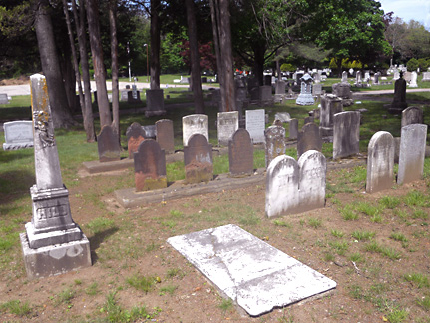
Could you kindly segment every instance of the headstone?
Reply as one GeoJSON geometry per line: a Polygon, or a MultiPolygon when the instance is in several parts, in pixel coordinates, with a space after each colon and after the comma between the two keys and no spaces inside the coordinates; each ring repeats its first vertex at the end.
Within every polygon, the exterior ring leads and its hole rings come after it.
{"type": "Polygon", "coordinates": [[[353,104],[351,87],[350,84],[346,83],[336,83],[332,85],[332,90],[334,95],[342,99],[342,104],[345,108],[345,106],[349,106],[353,104]]]}
{"type": "Polygon", "coordinates": [[[369,142],[368,148],[367,167],[366,190],[367,193],[372,193],[391,188],[393,184],[394,166],[394,158],[395,146],[393,137],[389,132],[379,131],[374,134],[369,142]]]}
{"type": "Polygon", "coordinates": [[[419,124],[413,124],[402,127],[401,134],[399,160],[397,183],[400,184],[404,184],[421,179],[423,175],[427,130],[427,125],[419,124]]]}
{"type": "Polygon", "coordinates": [[[257,78],[250,78],[248,81],[248,91],[250,98],[251,101],[255,101],[260,99],[259,94],[260,96],[259,83],[259,82],[257,78]]]}
{"type": "Polygon", "coordinates": [[[9,104],[8,95],[5,93],[0,93],[0,104],[9,104]]]}
{"type": "Polygon", "coordinates": [[[166,110],[164,104],[164,90],[160,89],[150,89],[146,90],[146,101],[147,105],[146,109],[145,114],[146,117],[157,116],[165,115],[166,114],[166,110]]]}
{"type": "Polygon", "coordinates": [[[315,150],[321,152],[322,150],[322,144],[323,144],[319,129],[319,127],[314,123],[308,123],[303,126],[301,131],[298,133],[297,148],[297,154],[298,158],[308,150],[315,150]]]}
{"type": "Polygon", "coordinates": [[[205,136],[206,140],[209,140],[208,131],[208,116],[201,114],[193,114],[195,115],[190,115],[182,117],[183,131],[183,143],[184,147],[188,145],[189,138],[195,134],[201,134],[205,136]]]}
{"type": "Polygon", "coordinates": [[[400,77],[399,71],[400,70],[396,69],[395,68],[393,76],[393,80],[398,80],[400,77]]]}
{"type": "Polygon", "coordinates": [[[36,182],[30,189],[33,206],[33,212],[32,221],[25,224],[26,232],[20,234],[25,266],[28,279],[34,279],[61,274],[69,271],[91,266],[91,257],[89,241],[80,228],[72,219],[68,191],[62,181],[57,145],[54,134],[54,129],[52,120],[46,81],[44,76],[37,74],[30,77],[31,89],[34,141],[35,168],[36,182]]]}
{"type": "Polygon", "coordinates": [[[345,71],[343,71],[342,74],[341,83],[348,83],[348,73],[345,71]]]}
{"type": "Polygon", "coordinates": [[[283,123],[288,123],[291,119],[290,114],[287,112],[279,112],[275,114],[274,119],[274,120],[278,120],[282,122],[283,123]]]}
{"type": "Polygon", "coordinates": [[[421,108],[417,107],[409,107],[402,111],[402,112],[401,126],[402,128],[407,125],[414,124],[422,124],[424,120],[423,119],[423,111],[421,108]]]}
{"type": "Polygon", "coordinates": [[[235,176],[240,176],[245,174],[250,175],[253,171],[253,145],[249,134],[247,130],[243,129],[238,129],[229,140],[229,167],[230,175],[235,176]]]}
{"type": "Polygon", "coordinates": [[[167,188],[166,165],[165,153],[154,139],[147,139],[141,143],[134,155],[135,180],[136,192],[167,188]]]}
{"type": "Polygon", "coordinates": [[[265,141],[264,133],[265,127],[265,109],[259,109],[255,110],[245,110],[245,128],[249,133],[252,140],[254,144],[259,143],[264,143],[265,141]]]}
{"type": "Polygon", "coordinates": [[[298,138],[298,119],[293,118],[293,119],[290,120],[289,127],[289,140],[294,140],[298,138]]]}
{"type": "Polygon", "coordinates": [[[314,121],[314,117],[312,116],[307,116],[309,117],[305,117],[304,120],[304,124],[311,123],[315,122],[314,121]]]}
{"type": "Polygon", "coordinates": [[[162,149],[168,154],[174,153],[175,151],[174,138],[174,132],[173,121],[168,119],[163,119],[158,121],[157,121],[155,125],[156,127],[156,132],[157,134],[156,139],[162,149]]]}
{"type": "Polygon", "coordinates": [[[122,102],[128,101],[128,92],[130,91],[126,90],[121,90],[120,93],[121,93],[120,97],[120,101],[124,101],[122,102]]]}
{"type": "Polygon", "coordinates": [[[406,82],[410,82],[412,77],[412,73],[410,72],[405,72],[404,75],[404,79],[406,82]]]}
{"type": "Polygon", "coordinates": [[[346,112],[341,112],[334,115],[333,128],[333,159],[341,158],[353,155],[359,153],[359,142],[360,112],[354,111],[348,111],[346,112]]]}
{"type": "Polygon", "coordinates": [[[218,145],[223,146],[227,146],[230,138],[235,132],[239,128],[238,111],[233,111],[229,112],[217,112],[217,129],[218,145]]]}
{"type": "Polygon", "coordinates": [[[213,171],[212,150],[212,146],[208,142],[205,136],[201,134],[194,134],[189,140],[188,145],[184,147],[184,161],[185,167],[186,183],[190,184],[194,183],[207,182],[213,179],[213,171]]]}
{"type": "Polygon", "coordinates": [[[423,72],[422,75],[423,73],[422,77],[422,81],[430,81],[430,72],[423,72]]]}
{"type": "Polygon", "coordinates": [[[312,94],[314,96],[318,96],[322,95],[322,84],[320,83],[318,83],[313,85],[312,94]]]}
{"type": "Polygon", "coordinates": [[[334,95],[330,94],[327,94],[321,97],[320,120],[320,132],[322,137],[329,136],[333,136],[333,122],[334,114],[338,113],[343,111],[342,99],[334,95]]]}
{"type": "Polygon", "coordinates": [[[418,87],[417,80],[417,72],[413,71],[415,72],[412,72],[411,76],[411,80],[409,84],[409,87],[418,87]]]}
{"type": "Polygon", "coordinates": [[[146,137],[146,133],[145,131],[139,123],[135,122],[128,127],[128,128],[126,132],[128,147],[129,158],[133,158],[135,152],[137,152],[138,148],[142,141],[144,141],[146,137]]]}
{"type": "Polygon", "coordinates": [[[264,104],[272,103],[273,101],[272,93],[272,89],[271,85],[264,85],[266,86],[261,86],[259,87],[260,93],[259,98],[260,96],[260,101],[264,104]]]}
{"type": "Polygon", "coordinates": [[[120,160],[120,156],[121,150],[120,143],[118,135],[113,128],[109,125],[105,125],[101,130],[100,134],[97,137],[99,160],[100,162],[104,162],[115,161],[120,160]]]}
{"type": "Polygon", "coordinates": [[[133,91],[128,91],[127,94],[128,95],[127,100],[128,103],[140,103],[141,101],[140,95],[140,91],[136,91],[138,90],[136,89],[133,91]]]}
{"type": "Polygon", "coordinates": [[[312,105],[315,103],[312,94],[312,83],[313,79],[312,78],[309,74],[305,74],[304,76],[300,78],[301,86],[301,91],[299,95],[296,100],[296,104],[301,105],[312,105]]]}
{"type": "Polygon", "coordinates": [[[156,131],[156,126],[154,125],[145,125],[141,127],[145,132],[145,138],[149,139],[156,139],[157,134],[156,131]]]}
{"type": "Polygon", "coordinates": [[[369,72],[365,72],[364,82],[368,82],[370,79],[370,73],[369,72]]]}
{"type": "Polygon", "coordinates": [[[379,76],[380,76],[379,72],[374,74],[373,83],[374,85],[378,85],[379,83],[379,76]]]}
{"type": "Polygon", "coordinates": [[[360,84],[361,86],[362,80],[362,75],[361,71],[357,71],[356,78],[356,84],[358,85],[360,84]]]}
{"type": "Polygon", "coordinates": [[[285,139],[285,129],[281,126],[270,126],[264,131],[265,137],[265,162],[266,168],[274,158],[281,155],[285,154],[286,146],[285,139]]]}
{"type": "Polygon", "coordinates": [[[283,81],[278,80],[276,83],[275,92],[276,95],[283,95],[285,94],[286,86],[285,82],[283,81]]]}
{"type": "Polygon", "coordinates": [[[404,73],[400,72],[398,81],[396,79],[395,85],[395,89],[393,101],[388,109],[389,113],[397,114],[407,108],[406,97],[406,87],[407,83],[405,79],[403,79],[403,74],[404,73]]]}
{"type": "Polygon", "coordinates": [[[319,83],[321,82],[321,74],[319,73],[315,73],[313,76],[314,82],[315,82],[314,86],[319,83]]]}
{"type": "Polygon", "coordinates": [[[14,121],[10,122],[6,122],[3,124],[5,139],[5,143],[3,143],[3,150],[14,150],[33,147],[34,142],[33,141],[33,126],[32,121],[14,121]]]}

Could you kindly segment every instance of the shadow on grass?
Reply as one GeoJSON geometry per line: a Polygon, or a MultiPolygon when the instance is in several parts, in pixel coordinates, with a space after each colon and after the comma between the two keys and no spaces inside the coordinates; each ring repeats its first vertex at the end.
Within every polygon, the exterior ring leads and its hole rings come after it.
{"type": "Polygon", "coordinates": [[[102,242],[110,236],[114,234],[118,231],[119,231],[119,228],[115,226],[102,231],[100,231],[96,233],[92,236],[88,238],[90,242],[90,244],[91,256],[93,265],[98,261],[98,257],[96,251],[100,246],[102,242]]]}
{"type": "Polygon", "coordinates": [[[28,196],[29,200],[31,199],[30,194],[30,187],[35,184],[36,180],[33,172],[27,171],[10,171],[8,172],[0,173],[0,214],[7,214],[11,211],[17,207],[14,204],[15,201],[20,199],[25,196],[28,196]]]}

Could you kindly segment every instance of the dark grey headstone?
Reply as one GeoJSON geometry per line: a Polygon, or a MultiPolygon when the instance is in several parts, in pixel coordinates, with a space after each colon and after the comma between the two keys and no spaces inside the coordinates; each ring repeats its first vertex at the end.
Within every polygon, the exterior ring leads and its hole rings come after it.
{"type": "Polygon", "coordinates": [[[290,120],[289,125],[289,140],[294,140],[298,138],[298,119],[293,118],[293,119],[290,120]]]}
{"type": "Polygon", "coordinates": [[[233,135],[229,141],[229,170],[231,175],[234,176],[246,174],[252,174],[253,170],[253,145],[249,134],[247,130],[243,129],[238,129],[233,135]]]}
{"type": "Polygon", "coordinates": [[[174,132],[173,121],[168,119],[164,119],[157,121],[155,125],[156,127],[156,135],[157,133],[156,139],[157,141],[165,152],[169,154],[174,153],[175,149],[174,142],[174,132]]]}
{"type": "Polygon", "coordinates": [[[207,182],[213,179],[213,174],[212,147],[208,142],[205,136],[201,134],[195,134],[188,140],[188,145],[184,147],[184,159],[186,178],[186,182],[190,184],[191,183],[207,182]]]}
{"type": "Polygon", "coordinates": [[[421,108],[417,107],[409,107],[402,111],[402,114],[401,127],[412,124],[422,124],[423,122],[423,111],[421,108]]]}
{"type": "Polygon", "coordinates": [[[138,148],[142,141],[144,141],[146,137],[146,133],[145,131],[139,123],[135,122],[128,127],[126,132],[128,147],[129,158],[133,158],[134,151],[135,152],[137,152],[138,148]]]}
{"type": "Polygon", "coordinates": [[[279,79],[276,83],[275,94],[279,95],[283,95],[285,94],[286,86],[285,82],[283,81],[279,81],[279,79]]]}
{"type": "Polygon", "coordinates": [[[391,113],[395,114],[399,113],[405,109],[407,108],[406,97],[406,88],[407,84],[406,80],[401,77],[395,82],[395,90],[394,94],[393,101],[391,104],[391,107],[387,110],[391,113]]]}
{"type": "Polygon", "coordinates": [[[359,142],[360,112],[354,111],[348,111],[344,112],[338,113],[334,115],[333,138],[333,159],[335,159],[350,156],[359,153],[359,142]]]}
{"type": "Polygon", "coordinates": [[[8,95],[5,93],[0,93],[0,104],[9,104],[8,95]]]}
{"type": "Polygon", "coordinates": [[[333,136],[333,120],[334,114],[338,113],[343,111],[342,99],[332,94],[328,94],[321,97],[320,120],[320,128],[322,136],[333,136]]]}
{"type": "Polygon", "coordinates": [[[164,104],[164,91],[161,89],[147,89],[146,92],[147,108],[145,112],[145,117],[165,115],[166,111],[164,104]]]}
{"type": "Polygon", "coordinates": [[[104,162],[120,160],[120,156],[121,150],[120,143],[118,135],[112,127],[107,125],[102,128],[100,133],[97,137],[98,146],[99,160],[100,162],[104,162]]]}
{"type": "Polygon", "coordinates": [[[285,139],[285,130],[282,126],[278,126],[274,125],[267,128],[264,133],[265,135],[265,163],[267,168],[273,159],[280,155],[285,154],[286,146],[285,139]]]}
{"type": "Polygon", "coordinates": [[[322,140],[318,126],[314,123],[308,123],[303,126],[301,131],[298,133],[297,148],[297,156],[300,157],[304,153],[309,150],[315,150],[321,152],[322,150],[322,140]]]}

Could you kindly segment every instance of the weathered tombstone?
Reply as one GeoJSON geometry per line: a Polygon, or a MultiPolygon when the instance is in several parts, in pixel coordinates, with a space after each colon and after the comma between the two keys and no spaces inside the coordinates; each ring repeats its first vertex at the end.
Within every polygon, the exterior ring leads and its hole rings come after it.
{"type": "Polygon", "coordinates": [[[299,207],[297,211],[302,212],[324,207],[325,205],[326,172],[326,158],[320,151],[312,150],[308,150],[302,154],[298,160],[298,164],[300,173],[299,186],[299,207]]]}
{"type": "Polygon", "coordinates": [[[280,155],[271,161],[267,169],[266,176],[265,210],[266,216],[270,218],[278,216],[282,214],[291,214],[295,213],[299,206],[299,183],[300,177],[298,164],[294,158],[286,155],[280,155]]]}
{"type": "Polygon", "coordinates": [[[285,138],[285,129],[281,126],[271,126],[264,130],[265,138],[265,162],[266,168],[274,158],[280,155],[285,154],[286,147],[285,138]]]}
{"type": "Polygon", "coordinates": [[[348,111],[346,112],[341,112],[334,115],[333,130],[333,159],[335,159],[350,156],[359,153],[359,142],[360,112],[354,111],[348,111]]]}
{"type": "Polygon", "coordinates": [[[312,78],[309,74],[305,74],[304,76],[300,78],[301,84],[301,90],[299,95],[296,100],[296,104],[299,105],[312,105],[315,103],[312,94],[312,83],[313,79],[312,78]]]}
{"type": "Polygon", "coordinates": [[[343,71],[342,74],[341,83],[348,83],[348,75],[347,71],[343,71]]]}
{"type": "Polygon", "coordinates": [[[259,82],[257,78],[250,78],[248,81],[248,85],[247,87],[250,98],[251,101],[255,101],[260,99],[259,95],[260,93],[259,86],[259,82]]]}
{"type": "Polygon", "coordinates": [[[393,80],[398,80],[400,77],[399,71],[400,70],[396,69],[395,68],[393,76],[393,80]]]}
{"type": "Polygon", "coordinates": [[[238,129],[239,125],[238,111],[233,111],[229,112],[217,112],[217,129],[218,145],[223,146],[227,146],[230,138],[235,132],[238,129]]]}
{"type": "Polygon", "coordinates": [[[366,189],[366,193],[372,193],[391,188],[393,184],[394,164],[394,159],[395,145],[393,136],[389,132],[379,131],[372,136],[368,146],[367,168],[366,189]]]}
{"type": "Polygon", "coordinates": [[[146,137],[146,133],[145,131],[139,123],[135,122],[133,122],[128,128],[126,132],[128,147],[129,158],[133,158],[135,152],[137,152],[138,148],[142,141],[144,141],[146,137]]]}
{"type": "Polygon", "coordinates": [[[274,120],[278,120],[282,122],[283,123],[288,123],[291,119],[290,114],[286,112],[279,112],[275,114],[274,119],[274,120]]]}
{"type": "Polygon", "coordinates": [[[289,140],[294,140],[298,138],[298,119],[293,118],[293,119],[290,120],[289,125],[289,140]]]}
{"type": "Polygon", "coordinates": [[[359,71],[357,71],[356,78],[356,85],[361,85],[362,81],[362,73],[359,71]]]}
{"type": "Polygon", "coordinates": [[[370,73],[369,72],[365,72],[364,81],[365,82],[369,82],[370,78],[370,73]]]}
{"type": "Polygon", "coordinates": [[[207,140],[209,140],[208,133],[208,116],[201,114],[193,114],[195,115],[190,115],[182,117],[183,129],[183,143],[184,147],[188,145],[188,142],[192,135],[196,134],[200,134],[204,135],[207,140]]]}
{"type": "Polygon", "coordinates": [[[393,101],[387,110],[391,113],[395,114],[399,113],[405,109],[407,108],[406,97],[406,87],[407,83],[405,79],[403,79],[403,72],[400,72],[398,81],[397,79],[395,85],[395,89],[393,101]]]}
{"type": "Polygon", "coordinates": [[[422,178],[423,172],[425,153],[427,130],[427,125],[419,124],[413,124],[402,127],[401,132],[399,162],[397,182],[399,184],[405,184],[422,178]]]}
{"type": "Polygon", "coordinates": [[[423,72],[422,75],[422,81],[430,81],[430,72],[423,72]]]}
{"type": "Polygon", "coordinates": [[[378,85],[379,83],[379,79],[380,73],[378,72],[374,74],[373,83],[374,85],[378,85]]]}
{"type": "Polygon", "coordinates": [[[0,104],[9,104],[8,95],[5,93],[0,93],[0,104]]]}
{"type": "Polygon", "coordinates": [[[333,136],[333,118],[334,114],[338,113],[343,111],[342,99],[334,95],[330,94],[327,94],[321,97],[320,120],[320,132],[322,137],[329,136],[333,136]]]}
{"type": "Polygon", "coordinates": [[[127,92],[127,102],[130,103],[140,103],[141,101],[140,95],[140,91],[137,91],[137,89],[130,91],[127,92]]]}
{"type": "Polygon", "coordinates": [[[173,121],[168,119],[161,119],[163,120],[158,120],[155,125],[156,127],[156,132],[157,134],[156,139],[162,149],[168,154],[174,153],[175,149],[174,140],[174,132],[173,121]]]}
{"type": "Polygon", "coordinates": [[[128,100],[128,92],[130,91],[126,90],[121,90],[120,101],[124,101],[124,102],[128,100]]]}
{"type": "Polygon", "coordinates": [[[146,92],[147,108],[146,106],[145,116],[147,117],[156,116],[160,116],[166,114],[166,110],[164,104],[164,90],[160,89],[147,89],[146,92]]]}
{"type": "Polygon", "coordinates": [[[240,176],[245,174],[250,175],[253,171],[253,145],[249,134],[247,130],[243,129],[238,129],[229,140],[229,170],[231,176],[240,176]]]}
{"type": "Polygon", "coordinates": [[[189,140],[188,145],[184,147],[184,158],[186,181],[189,184],[194,183],[207,182],[213,179],[212,146],[208,142],[205,136],[201,134],[194,134],[189,140]]]}
{"type": "Polygon", "coordinates": [[[263,82],[264,86],[271,86],[272,76],[270,75],[264,75],[263,82]]]}
{"type": "Polygon", "coordinates": [[[275,91],[275,95],[284,95],[285,93],[286,85],[284,81],[282,81],[278,80],[276,83],[275,91]]]}
{"type": "Polygon", "coordinates": [[[316,83],[318,84],[314,84],[312,90],[312,95],[314,96],[318,96],[322,95],[322,84],[320,83],[316,83]]]}
{"type": "Polygon", "coordinates": [[[315,84],[317,84],[321,82],[321,74],[319,73],[315,73],[313,76],[313,77],[315,84]]]}
{"type": "Polygon", "coordinates": [[[271,85],[267,85],[263,86],[260,86],[259,89],[260,93],[259,96],[260,100],[263,104],[267,104],[273,102],[272,92],[272,88],[271,85]]]}
{"type": "Polygon", "coordinates": [[[315,119],[320,119],[320,109],[318,108],[313,110],[313,115],[315,119]]]}
{"type": "Polygon", "coordinates": [[[309,117],[305,117],[304,120],[304,124],[311,123],[315,122],[314,121],[314,117],[312,116],[307,116],[309,117]]]}
{"type": "Polygon", "coordinates": [[[166,162],[165,153],[154,139],[148,139],[140,143],[137,151],[134,154],[135,182],[137,192],[159,189],[167,187],[166,168],[166,162]]]}
{"type": "Polygon", "coordinates": [[[120,160],[120,156],[121,150],[120,143],[118,135],[114,129],[109,125],[105,125],[101,130],[100,134],[97,137],[99,160],[101,162],[115,161],[120,160]]]}
{"type": "Polygon", "coordinates": [[[413,71],[415,72],[412,72],[411,76],[411,80],[409,84],[409,87],[418,87],[417,80],[417,72],[413,71]]]}
{"type": "Polygon", "coordinates": [[[33,141],[33,126],[32,121],[14,121],[10,122],[6,122],[3,124],[5,139],[5,143],[3,143],[3,150],[14,150],[33,147],[34,142],[33,141]]]}
{"type": "Polygon", "coordinates": [[[302,128],[302,130],[298,133],[297,148],[297,154],[298,158],[308,150],[315,150],[321,152],[322,150],[322,140],[318,126],[314,123],[306,123],[302,128]]]}
{"type": "Polygon", "coordinates": [[[255,110],[245,110],[245,128],[249,133],[252,140],[254,144],[259,143],[264,143],[265,141],[264,133],[265,127],[265,109],[259,109],[255,110]]]}
{"type": "Polygon", "coordinates": [[[148,139],[156,139],[157,135],[156,130],[156,126],[154,125],[145,125],[141,127],[145,132],[145,138],[148,139]]]}
{"type": "Polygon", "coordinates": [[[421,108],[417,107],[409,107],[402,111],[401,127],[403,127],[410,124],[422,124],[424,120],[423,119],[423,111],[421,108]]]}
{"type": "Polygon", "coordinates": [[[20,234],[20,238],[23,252],[26,271],[29,279],[41,278],[61,274],[69,271],[91,266],[91,257],[89,241],[80,228],[72,219],[69,198],[69,193],[62,181],[57,145],[54,134],[54,129],[52,120],[46,81],[44,76],[37,74],[30,77],[31,88],[34,141],[35,169],[36,183],[30,189],[33,207],[33,213],[32,220],[25,225],[26,232],[20,234]]]}
{"type": "Polygon", "coordinates": [[[342,105],[345,106],[349,106],[353,104],[352,94],[351,87],[349,83],[336,83],[332,85],[332,90],[334,95],[342,99],[342,105]]]}
{"type": "Polygon", "coordinates": [[[407,72],[404,73],[404,78],[406,82],[410,82],[412,77],[412,73],[407,71],[407,72]]]}

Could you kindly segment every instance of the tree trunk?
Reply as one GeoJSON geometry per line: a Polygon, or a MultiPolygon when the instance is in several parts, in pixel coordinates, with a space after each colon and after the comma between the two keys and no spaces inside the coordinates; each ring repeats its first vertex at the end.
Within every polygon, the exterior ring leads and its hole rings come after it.
{"type": "MultiPolygon", "coordinates": [[[[83,114],[84,128],[86,132],[87,142],[94,142],[95,138],[94,119],[92,109],[91,87],[89,70],[86,35],[84,25],[85,27],[85,6],[81,3],[79,11],[79,17],[75,0],[72,0],[72,6],[76,25],[80,55],[80,60],[82,72],[82,76],[84,84],[84,103],[81,103],[83,114]]],[[[81,80],[78,78],[78,84],[81,85],[81,80]]],[[[80,86],[81,90],[83,88],[80,86]]]]}
{"type": "Polygon", "coordinates": [[[119,91],[118,52],[117,26],[116,16],[117,14],[117,0],[110,0],[109,7],[109,17],[111,36],[111,48],[112,70],[112,104],[113,122],[113,126],[117,133],[120,134],[119,104],[119,91]]]}
{"type": "Polygon", "coordinates": [[[191,66],[191,70],[192,88],[194,95],[195,109],[195,113],[200,114],[204,113],[204,102],[203,98],[202,85],[200,73],[200,61],[198,45],[197,36],[197,26],[196,21],[194,4],[194,0],[186,0],[185,2],[187,11],[188,33],[190,42],[191,66]]]}
{"type": "Polygon", "coordinates": [[[217,0],[210,0],[211,17],[214,48],[215,55],[216,57],[217,69],[216,71],[220,89],[220,96],[223,97],[224,90],[223,87],[223,81],[221,63],[221,55],[219,43],[219,10],[218,5],[214,2],[217,0]]]}
{"type": "Polygon", "coordinates": [[[264,55],[266,50],[265,46],[260,45],[256,45],[253,50],[254,52],[254,66],[253,70],[254,74],[257,78],[260,86],[264,85],[263,84],[263,80],[264,64],[265,60],[264,55]]]}
{"type": "Polygon", "coordinates": [[[161,5],[161,0],[151,0],[151,24],[150,28],[151,40],[151,66],[150,70],[151,75],[150,86],[151,89],[160,89],[160,44],[161,40],[160,33],[160,21],[159,12],[161,5]]]}
{"type": "Polygon", "coordinates": [[[65,89],[61,72],[59,59],[54,39],[54,34],[51,20],[49,12],[49,0],[38,0],[37,4],[37,8],[35,16],[35,27],[41,61],[42,69],[46,77],[47,84],[53,122],[55,128],[66,128],[76,123],[70,112],[65,89]]]}
{"type": "Polygon", "coordinates": [[[108,98],[107,93],[105,67],[104,69],[103,51],[101,41],[97,0],[86,0],[87,17],[91,49],[94,67],[96,85],[97,89],[97,99],[99,111],[101,128],[106,125],[111,125],[112,120],[108,98]]]}

